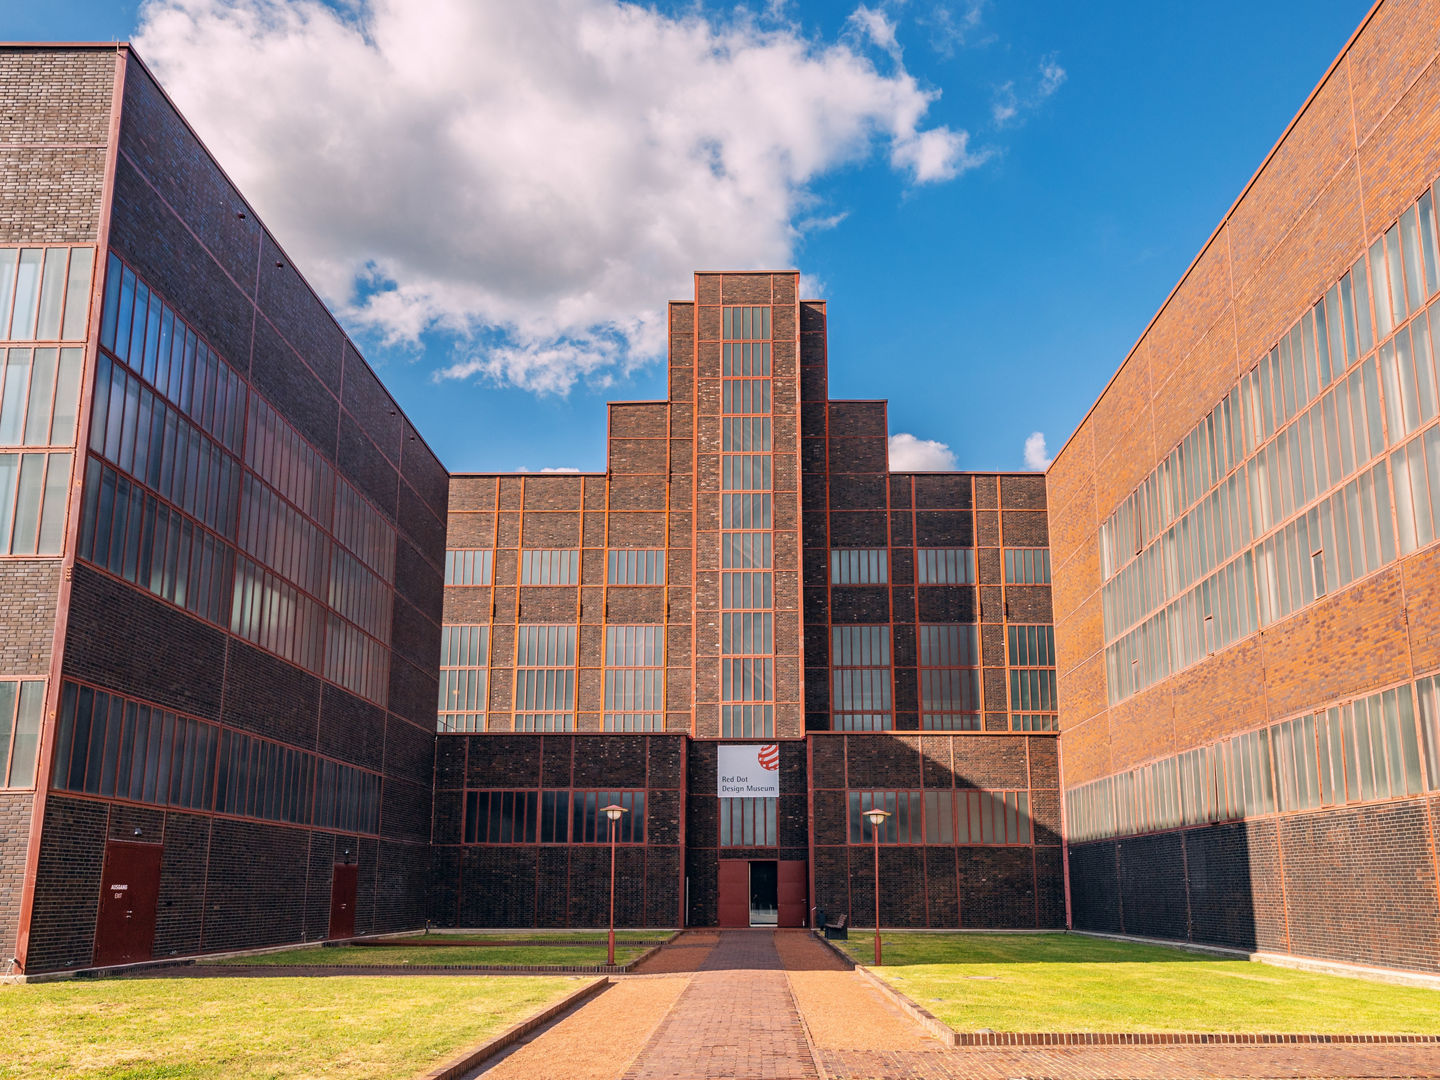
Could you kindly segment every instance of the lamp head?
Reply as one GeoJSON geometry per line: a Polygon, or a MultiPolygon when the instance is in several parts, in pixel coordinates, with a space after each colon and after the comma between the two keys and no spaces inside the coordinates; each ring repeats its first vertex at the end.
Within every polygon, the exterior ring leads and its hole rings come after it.
{"type": "Polygon", "coordinates": [[[869,820],[873,828],[878,829],[885,819],[890,816],[890,812],[877,808],[873,808],[864,812],[864,816],[869,820]]]}
{"type": "Polygon", "coordinates": [[[601,808],[611,822],[618,822],[623,814],[628,812],[627,808],[614,804],[601,808]]]}

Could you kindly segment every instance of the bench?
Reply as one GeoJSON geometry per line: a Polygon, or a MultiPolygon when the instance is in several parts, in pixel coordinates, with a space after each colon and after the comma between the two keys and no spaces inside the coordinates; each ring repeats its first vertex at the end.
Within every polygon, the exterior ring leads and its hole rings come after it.
{"type": "Polygon", "coordinates": [[[831,921],[825,922],[823,926],[824,937],[828,940],[841,939],[848,940],[847,914],[842,914],[831,921]]]}

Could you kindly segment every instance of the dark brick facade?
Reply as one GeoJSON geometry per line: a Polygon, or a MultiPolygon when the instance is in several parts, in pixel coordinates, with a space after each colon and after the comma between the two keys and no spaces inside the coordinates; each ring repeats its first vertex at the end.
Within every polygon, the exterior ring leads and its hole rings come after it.
{"type": "Polygon", "coordinates": [[[495,790],[593,790],[640,789],[646,791],[647,817],[645,843],[616,845],[616,925],[666,927],[680,924],[683,882],[681,817],[684,797],[686,740],[685,735],[588,735],[443,735],[438,741],[434,804],[434,842],[429,895],[430,918],[440,926],[599,926],[607,924],[611,857],[607,844],[463,844],[465,792],[495,790]]]}
{"type": "Polygon", "coordinates": [[[1056,738],[1047,735],[927,734],[834,734],[810,736],[814,903],[828,912],[850,911],[858,926],[874,922],[874,851],[868,843],[847,844],[847,790],[910,790],[915,791],[1026,790],[1031,800],[1033,825],[1032,842],[1010,846],[948,845],[881,845],[880,857],[882,925],[1017,929],[1065,926],[1063,867],[1055,774],[1056,738]]]}

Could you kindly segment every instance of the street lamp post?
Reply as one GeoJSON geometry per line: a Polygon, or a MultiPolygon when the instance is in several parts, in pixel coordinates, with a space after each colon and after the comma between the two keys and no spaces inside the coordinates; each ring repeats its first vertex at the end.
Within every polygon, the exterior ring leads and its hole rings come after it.
{"type": "Polygon", "coordinates": [[[882,963],[880,921],[880,896],[878,854],[878,840],[880,827],[890,814],[882,809],[873,808],[864,812],[872,827],[872,838],[874,849],[874,883],[875,915],[874,950],[874,964],[879,967],[882,963]]]}
{"type": "Polygon", "coordinates": [[[611,856],[609,910],[609,925],[607,943],[607,966],[613,966],[615,961],[614,905],[615,889],[616,847],[616,829],[619,821],[627,809],[616,804],[612,804],[602,808],[609,821],[611,856]]]}

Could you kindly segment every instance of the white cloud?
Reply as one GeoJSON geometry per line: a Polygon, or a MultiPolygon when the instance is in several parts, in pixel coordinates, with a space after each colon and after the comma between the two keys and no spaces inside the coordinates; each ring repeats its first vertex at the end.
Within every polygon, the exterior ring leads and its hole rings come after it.
{"type": "Polygon", "coordinates": [[[957,466],[956,456],[947,444],[934,440],[922,440],[909,433],[898,433],[890,437],[888,447],[889,469],[896,472],[935,472],[956,470],[957,466]]]}
{"type": "Polygon", "coordinates": [[[1022,93],[1016,91],[1016,83],[1012,80],[995,87],[991,113],[995,126],[1003,128],[1023,118],[1022,114],[1036,110],[1047,100],[1056,93],[1066,80],[1068,74],[1058,62],[1054,53],[1042,59],[1039,65],[1038,75],[1033,84],[1022,93]]]}
{"type": "Polygon", "coordinates": [[[958,48],[964,47],[974,41],[974,35],[981,25],[988,0],[967,0],[959,9],[945,3],[936,3],[928,14],[919,16],[916,21],[930,30],[930,45],[938,53],[947,58],[953,57],[958,48]]]}
{"type": "Polygon", "coordinates": [[[818,41],[800,28],[745,14],[672,16],[619,0],[344,0],[145,0],[136,44],[176,101],[322,294],[354,325],[406,343],[435,328],[455,334],[462,347],[442,375],[510,383],[541,392],[565,393],[579,378],[602,384],[665,351],[665,300],[687,294],[694,268],[768,269],[790,267],[803,228],[833,217],[811,191],[822,175],[881,153],[906,184],[945,182],[986,159],[970,149],[966,132],[924,123],[936,91],[923,89],[899,63],[883,76],[856,45],[818,41]]]}
{"type": "Polygon", "coordinates": [[[576,474],[581,472],[580,468],[567,466],[555,467],[547,466],[536,470],[532,470],[525,466],[521,466],[513,470],[517,473],[530,474],[536,473],[541,474],[576,474]]]}
{"type": "Polygon", "coordinates": [[[877,8],[873,9],[862,4],[849,15],[846,21],[847,27],[870,41],[874,46],[884,51],[897,63],[901,61],[902,51],[896,36],[896,23],[889,19],[883,10],[877,8]]]}
{"type": "Polygon", "coordinates": [[[1041,432],[1037,431],[1030,434],[1025,440],[1023,453],[1025,468],[1034,471],[1044,471],[1049,467],[1053,459],[1048,456],[1045,435],[1041,432]]]}

